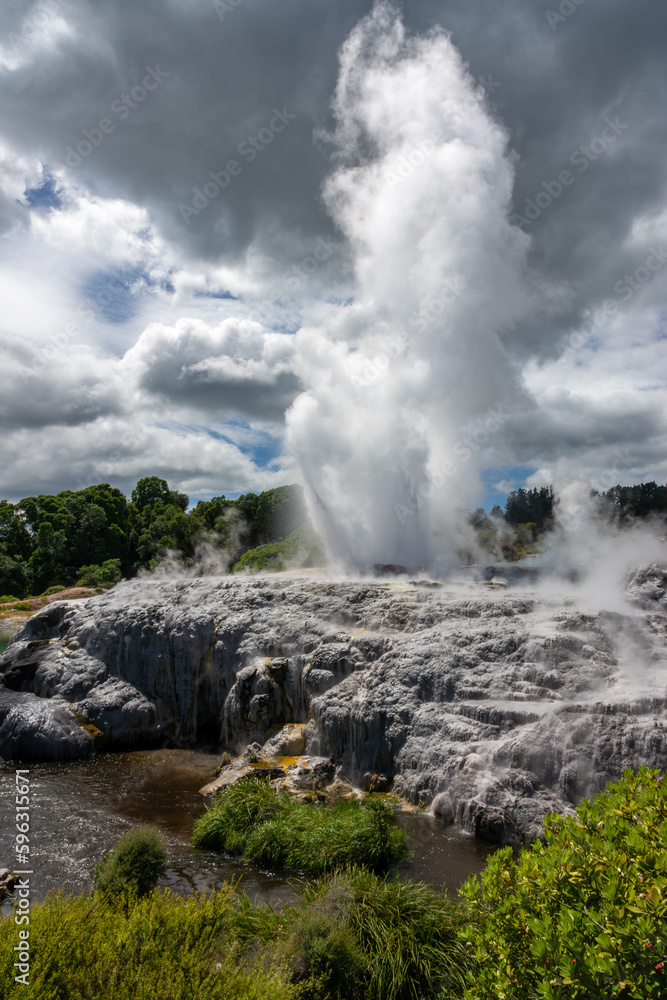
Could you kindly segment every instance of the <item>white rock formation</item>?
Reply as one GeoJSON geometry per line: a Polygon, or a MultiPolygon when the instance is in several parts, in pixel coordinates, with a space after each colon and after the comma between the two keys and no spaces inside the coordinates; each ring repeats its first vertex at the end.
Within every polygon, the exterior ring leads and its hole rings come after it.
{"type": "Polygon", "coordinates": [[[306,753],[333,757],[357,783],[366,773],[395,777],[395,788],[412,801],[432,805],[435,814],[491,839],[524,840],[538,835],[546,811],[563,810],[641,762],[667,770],[667,622],[662,571],[651,567],[633,578],[627,613],[579,610],[571,594],[489,588],[481,584],[435,585],[426,581],[336,581],[296,576],[129,582],[88,601],[54,603],[34,616],[19,630],[0,662],[0,754],[7,759],[56,759],[85,756],[99,747],[119,748],[159,741],[179,746],[216,743],[238,753],[254,740],[261,744],[284,723],[306,723],[306,753]]]}

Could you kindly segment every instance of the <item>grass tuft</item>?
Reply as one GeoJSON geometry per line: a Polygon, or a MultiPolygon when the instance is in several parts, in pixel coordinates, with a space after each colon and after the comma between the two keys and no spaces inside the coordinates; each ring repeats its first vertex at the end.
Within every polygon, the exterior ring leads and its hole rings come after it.
{"type": "Polygon", "coordinates": [[[350,801],[327,805],[299,803],[286,793],[276,793],[267,780],[249,776],[219,793],[212,807],[197,823],[193,837],[194,846],[239,853],[250,860],[276,868],[287,868],[318,875],[351,864],[364,866],[376,872],[386,871],[391,864],[407,855],[407,837],[396,825],[390,809],[380,802],[361,803],[350,801]]]}

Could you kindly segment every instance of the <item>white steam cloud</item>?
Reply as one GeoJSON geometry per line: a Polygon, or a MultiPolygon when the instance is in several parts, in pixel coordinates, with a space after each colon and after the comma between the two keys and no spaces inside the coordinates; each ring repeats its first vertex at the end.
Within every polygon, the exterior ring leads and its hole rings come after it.
{"type": "Polygon", "coordinates": [[[508,221],[514,174],[505,133],[486,109],[483,96],[446,33],[437,29],[425,37],[409,37],[395,8],[382,2],[354,30],[341,50],[339,79],[335,97],[335,168],[324,189],[328,207],[352,248],[356,280],[355,301],[314,313],[298,334],[296,368],[308,390],[298,397],[288,414],[288,439],[301,464],[313,517],[335,555],[351,566],[364,567],[377,563],[399,563],[413,569],[447,563],[461,544],[457,512],[474,499],[479,486],[470,434],[489,444],[507,413],[532,405],[497,334],[524,314],[529,300],[522,279],[528,237],[508,221]]]}

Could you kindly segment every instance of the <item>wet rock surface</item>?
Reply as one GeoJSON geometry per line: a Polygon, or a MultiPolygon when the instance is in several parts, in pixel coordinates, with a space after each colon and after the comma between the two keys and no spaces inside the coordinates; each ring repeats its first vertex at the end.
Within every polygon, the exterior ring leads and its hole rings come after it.
{"type": "Polygon", "coordinates": [[[667,770],[667,620],[663,570],[648,566],[630,581],[629,600],[620,610],[584,610],[573,589],[490,588],[482,584],[392,580],[334,581],[306,576],[132,581],[87,601],[53,603],[32,617],[16,635],[0,662],[0,754],[7,759],[56,759],[86,756],[100,746],[120,748],[151,743],[179,746],[214,743],[239,755],[254,741],[262,748],[289,722],[299,732],[281,733],[272,755],[333,758],[345,777],[360,786],[369,774],[413,802],[432,808],[436,815],[493,840],[526,840],[538,835],[546,812],[563,811],[642,761],[667,770]]]}

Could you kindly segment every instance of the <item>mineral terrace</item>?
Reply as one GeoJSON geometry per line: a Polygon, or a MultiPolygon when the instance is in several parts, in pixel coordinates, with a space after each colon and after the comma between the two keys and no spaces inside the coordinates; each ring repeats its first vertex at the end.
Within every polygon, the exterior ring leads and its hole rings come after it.
{"type": "Polygon", "coordinates": [[[360,785],[374,776],[407,800],[430,807],[436,816],[490,839],[524,841],[539,835],[546,812],[563,811],[642,761],[667,771],[667,605],[664,572],[650,566],[631,579],[623,611],[585,610],[572,591],[510,588],[470,582],[442,584],[427,580],[337,581],[305,575],[131,581],[86,601],[53,603],[25,622],[0,660],[0,753],[5,759],[50,760],[83,757],[100,750],[158,743],[174,746],[216,745],[238,753],[251,743],[263,744],[287,723],[303,723],[304,753],[334,758],[340,774],[360,785]]]}

